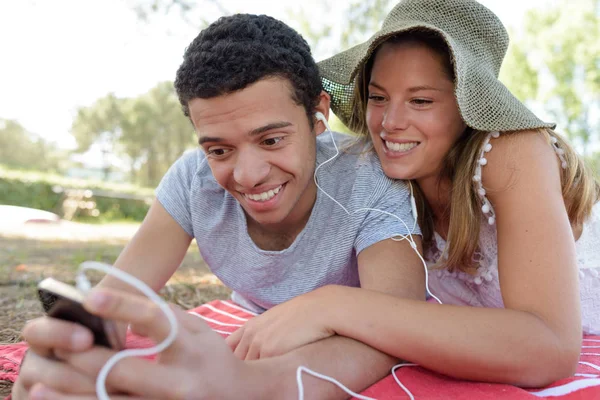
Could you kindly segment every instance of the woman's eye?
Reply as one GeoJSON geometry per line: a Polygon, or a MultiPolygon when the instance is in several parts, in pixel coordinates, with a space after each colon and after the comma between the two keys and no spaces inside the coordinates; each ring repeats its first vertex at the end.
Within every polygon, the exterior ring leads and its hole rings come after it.
{"type": "Polygon", "coordinates": [[[413,99],[411,102],[415,104],[420,106],[425,105],[431,104],[432,102],[431,100],[423,99],[413,99]]]}
{"type": "Polygon", "coordinates": [[[272,137],[274,138],[269,138],[262,141],[262,144],[268,146],[273,146],[277,144],[282,140],[283,140],[283,137],[272,137]]]}
{"type": "Polygon", "coordinates": [[[383,101],[385,100],[383,96],[373,95],[369,95],[368,98],[368,100],[378,102],[383,101]]]}

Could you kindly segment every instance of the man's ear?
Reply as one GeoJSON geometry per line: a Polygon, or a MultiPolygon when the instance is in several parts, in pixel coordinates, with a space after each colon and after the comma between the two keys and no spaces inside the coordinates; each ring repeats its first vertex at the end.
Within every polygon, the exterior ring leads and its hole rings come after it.
{"type": "MultiPolygon", "coordinates": [[[[326,91],[321,91],[319,98],[319,102],[315,109],[315,113],[319,112],[323,114],[327,120],[329,119],[330,107],[330,96],[326,91]]],[[[325,124],[320,120],[313,116],[315,123],[315,129],[316,135],[319,135],[327,130],[325,124]]]]}

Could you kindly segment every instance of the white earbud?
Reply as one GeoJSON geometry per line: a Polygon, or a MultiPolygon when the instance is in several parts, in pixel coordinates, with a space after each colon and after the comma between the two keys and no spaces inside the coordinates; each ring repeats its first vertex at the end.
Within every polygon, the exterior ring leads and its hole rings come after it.
{"type": "Polygon", "coordinates": [[[411,203],[413,217],[417,222],[418,220],[418,215],[417,208],[414,196],[411,195],[410,199],[411,203]]]}
{"type": "Polygon", "coordinates": [[[415,221],[416,223],[418,220],[418,214],[416,202],[414,196],[412,183],[409,179],[408,184],[409,182],[410,192],[410,199],[412,211],[412,214],[415,221]]]}
{"type": "Polygon", "coordinates": [[[331,129],[328,123],[327,119],[324,115],[324,114],[320,112],[316,112],[315,114],[315,118],[323,123],[328,131],[331,131],[331,129]]]}
{"type": "Polygon", "coordinates": [[[316,112],[315,114],[315,118],[318,120],[323,121],[321,122],[327,123],[327,119],[325,118],[324,114],[320,112],[316,112]]]}

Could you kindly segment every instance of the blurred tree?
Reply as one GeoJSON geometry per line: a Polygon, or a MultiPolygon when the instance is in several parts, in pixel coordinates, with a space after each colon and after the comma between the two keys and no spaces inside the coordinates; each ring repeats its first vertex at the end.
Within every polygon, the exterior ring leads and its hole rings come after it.
{"type": "Polygon", "coordinates": [[[313,51],[313,55],[318,59],[330,56],[340,51],[345,50],[365,40],[381,27],[385,17],[398,0],[351,0],[340,9],[340,1],[324,0],[313,7],[308,8],[297,5],[287,9],[289,18],[286,22],[304,36],[313,51]],[[315,23],[314,14],[327,15],[332,15],[329,24],[315,23]],[[339,24],[341,29],[336,29],[335,24],[339,24]]]}
{"type": "Polygon", "coordinates": [[[524,31],[512,46],[502,72],[503,79],[509,88],[522,100],[540,102],[553,117],[558,124],[558,130],[564,132],[579,145],[585,155],[591,152],[592,145],[600,140],[600,124],[598,123],[600,112],[600,0],[562,0],[558,5],[544,10],[533,9],[527,12],[524,22],[524,31]]]}
{"type": "MultiPolygon", "coordinates": [[[[92,144],[100,144],[107,154],[115,154],[129,161],[131,178],[132,181],[145,186],[155,186],[172,163],[187,149],[193,147],[195,142],[192,125],[182,112],[171,82],[162,82],[145,94],[132,99],[118,98],[111,94],[95,102],[92,106],[78,110],[72,129],[79,146],[79,151],[83,152],[89,149],[92,144]]],[[[107,157],[105,165],[105,172],[109,172],[111,167],[107,157]]]]}
{"type": "Polygon", "coordinates": [[[586,164],[595,172],[597,178],[600,180],[600,152],[595,152],[595,153],[588,156],[585,159],[586,164]]]}
{"type": "Polygon", "coordinates": [[[341,33],[339,50],[344,50],[349,48],[366,40],[380,28],[385,18],[389,12],[398,2],[397,0],[353,0],[349,2],[344,19],[346,22],[345,27],[341,33]]]}
{"type": "Polygon", "coordinates": [[[171,12],[175,9],[183,16],[195,8],[195,2],[186,0],[136,0],[131,2],[132,7],[140,19],[146,21],[154,14],[158,13],[161,14],[167,14],[171,12]]]}
{"type": "Polygon", "coordinates": [[[319,53],[323,43],[323,38],[329,38],[332,34],[332,26],[325,24],[314,24],[311,14],[317,12],[323,15],[329,15],[332,8],[330,0],[324,0],[318,4],[319,10],[309,9],[299,7],[296,9],[288,9],[287,13],[289,17],[289,25],[298,31],[302,35],[309,45],[314,58],[319,53]]]}
{"type": "Polygon", "coordinates": [[[109,158],[110,154],[116,152],[122,133],[123,108],[124,100],[116,97],[113,93],[97,100],[92,106],[88,107],[79,108],[73,123],[71,131],[76,140],[78,147],[77,151],[82,152],[88,151],[93,144],[99,144],[103,155],[103,162],[104,178],[107,179],[112,168],[109,158]]]}
{"type": "MultiPolygon", "coordinates": [[[[518,98],[532,106],[542,105],[558,124],[558,130],[567,134],[590,161],[600,158],[597,154],[593,154],[593,145],[600,142],[600,66],[600,0],[562,0],[548,8],[531,10],[525,15],[523,32],[510,31],[511,43],[501,73],[501,79],[518,98]]],[[[310,45],[316,58],[320,59],[346,49],[366,39],[380,27],[386,15],[398,0],[349,0],[341,9],[339,3],[332,0],[323,0],[309,9],[296,4],[290,7],[288,12],[290,25],[302,33],[310,45]],[[331,15],[330,23],[315,23],[314,14],[331,15]]],[[[142,20],[151,15],[165,14],[176,10],[196,27],[212,22],[197,16],[201,7],[205,16],[205,7],[212,6],[221,15],[232,14],[224,5],[232,4],[226,0],[204,0],[198,3],[188,0],[130,0],[142,20]]],[[[337,130],[344,130],[343,125],[337,120],[332,120],[337,130]]]]}
{"type": "Polygon", "coordinates": [[[192,124],[183,114],[171,82],[161,82],[146,94],[134,99],[130,100],[126,109],[126,117],[122,123],[123,135],[122,144],[132,164],[132,171],[137,182],[146,186],[152,186],[156,185],[169,167],[185,150],[195,146],[195,137],[192,124]]]}
{"type": "MultiPolygon", "coordinates": [[[[308,9],[299,7],[288,9],[289,24],[304,36],[312,50],[313,55],[317,60],[331,56],[340,51],[345,50],[367,39],[380,28],[385,17],[397,2],[396,0],[350,0],[343,10],[339,8],[339,3],[334,4],[332,0],[324,0],[319,3],[318,10],[312,8],[308,9]],[[336,29],[330,24],[314,24],[312,16],[315,12],[324,15],[335,15],[342,12],[341,20],[343,25],[340,29],[336,29]]],[[[349,129],[333,114],[329,124],[335,131],[350,133],[349,129]]]]}
{"type": "MultiPolygon", "coordinates": [[[[527,51],[522,41],[511,40],[507,53],[500,72],[500,79],[511,91],[516,97],[527,103],[537,98],[538,90],[538,71],[534,69],[527,57],[527,51]]],[[[514,30],[509,33],[512,39],[515,35],[514,30]]]]}
{"type": "Polygon", "coordinates": [[[150,22],[155,16],[163,16],[177,12],[182,19],[190,26],[196,28],[202,28],[211,23],[213,18],[206,18],[212,13],[207,13],[207,8],[212,8],[218,15],[228,15],[232,12],[224,6],[222,0],[202,0],[198,1],[186,0],[129,0],[130,6],[136,13],[139,19],[143,21],[150,22]]]}
{"type": "Polygon", "coordinates": [[[28,131],[16,121],[3,119],[0,118],[0,163],[9,167],[26,169],[50,171],[61,171],[66,161],[66,152],[57,148],[57,146],[28,131]]]}

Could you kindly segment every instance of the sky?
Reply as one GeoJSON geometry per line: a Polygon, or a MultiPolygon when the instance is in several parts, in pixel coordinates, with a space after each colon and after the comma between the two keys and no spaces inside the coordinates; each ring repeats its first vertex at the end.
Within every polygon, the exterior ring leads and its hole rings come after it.
{"type": "MultiPolygon", "coordinates": [[[[124,97],[136,96],[146,92],[159,82],[173,79],[187,44],[197,35],[198,31],[180,18],[177,12],[156,16],[145,22],[138,18],[132,7],[134,0],[0,0],[0,49],[2,61],[0,65],[0,118],[17,120],[29,131],[40,135],[64,148],[74,148],[75,142],[69,131],[74,116],[78,107],[87,106],[111,92],[124,97]]],[[[316,24],[326,22],[340,25],[344,23],[336,15],[320,13],[319,0],[220,0],[224,7],[231,12],[246,12],[271,15],[284,21],[295,27],[290,15],[295,11],[306,10],[316,24]]],[[[557,0],[482,0],[481,2],[497,14],[506,26],[518,29],[526,10],[555,4],[557,0]]],[[[215,7],[203,7],[202,14],[209,22],[219,17],[222,12],[215,7]]],[[[335,0],[341,8],[346,7],[347,0],[335,0]]],[[[314,54],[317,60],[334,54],[314,54]]]]}

